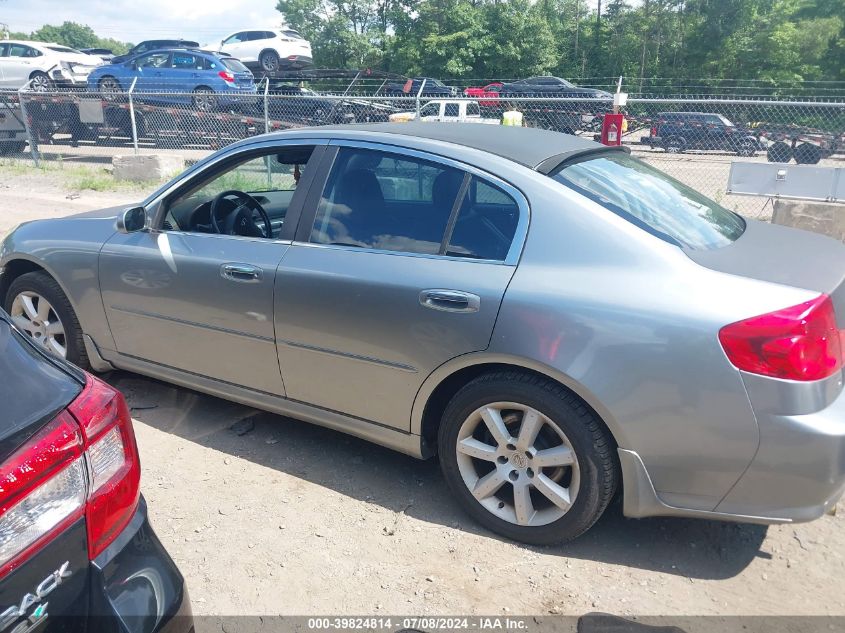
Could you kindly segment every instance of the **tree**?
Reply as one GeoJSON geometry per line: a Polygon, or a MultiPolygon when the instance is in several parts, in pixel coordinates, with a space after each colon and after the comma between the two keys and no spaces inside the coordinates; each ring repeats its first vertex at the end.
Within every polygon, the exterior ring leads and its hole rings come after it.
{"type": "Polygon", "coordinates": [[[55,42],[75,49],[88,48],[107,48],[118,54],[126,52],[132,45],[109,38],[99,38],[91,27],[73,22],[67,21],[58,26],[52,25],[45,25],[25,38],[46,42],[55,42]]]}

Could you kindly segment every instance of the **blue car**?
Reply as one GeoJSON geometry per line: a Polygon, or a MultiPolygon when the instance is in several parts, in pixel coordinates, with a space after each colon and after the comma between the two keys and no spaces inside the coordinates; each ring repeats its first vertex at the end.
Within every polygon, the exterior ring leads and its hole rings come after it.
{"type": "Polygon", "coordinates": [[[135,81],[133,94],[142,93],[144,101],[167,105],[192,105],[196,110],[208,112],[221,108],[251,105],[255,102],[248,97],[257,93],[252,73],[238,59],[196,49],[174,48],[146,52],[132,57],[121,63],[97,67],[88,77],[88,91],[101,93],[108,100],[117,94],[129,91],[135,81]]]}

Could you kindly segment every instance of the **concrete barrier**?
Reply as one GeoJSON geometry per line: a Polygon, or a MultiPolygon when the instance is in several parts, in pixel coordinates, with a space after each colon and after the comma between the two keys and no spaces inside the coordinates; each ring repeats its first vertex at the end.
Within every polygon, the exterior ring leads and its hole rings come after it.
{"type": "Polygon", "coordinates": [[[812,231],[833,237],[841,241],[845,241],[845,204],[797,201],[778,199],[774,203],[773,223],[812,231]]]}
{"type": "Polygon", "coordinates": [[[135,155],[113,156],[112,161],[114,177],[118,180],[125,180],[137,182],[160,181],[172,177],[185,169],[185,159],[182,155],[159,154],[152,155],[135,155]]]}

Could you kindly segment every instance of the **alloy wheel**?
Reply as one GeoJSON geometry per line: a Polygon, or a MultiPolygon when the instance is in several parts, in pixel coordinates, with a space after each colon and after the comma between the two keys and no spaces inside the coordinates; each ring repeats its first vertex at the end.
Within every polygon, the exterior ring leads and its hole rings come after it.
{"type": "Polygon", "coordinates": [[[102,94],[103,98],[110,101],[114,99],[116,95],[122,92],[120,85],[114,78],[108,77],[101,80],[99,84],[100,91],[102,94]]]}
{"type": "Polygon", "coordinates": [[[456,451],[458,468],[464,483],[478,502],[492,514],[510,523],[521,526],[542,526],[556,521],[568,512],[577,497],[580,481],[580,470],[575,452],[568,438],[556,423],[536,409],[523,404],[508,402],[498,402],[479,407],[463,422],[457,437],[456,451]]]}
{"type": "Polygon", "coordinates": [[[34,292],[27,291],[17,295],[12,302],[10,314],[15,325],[43,347],[52,353],[63,358],[67,357],[67,342],[65,329],[53,306],[42,296],[34,292]]]}
{"type": "Polygon", "coordinates": [[[214,110],[216,106],[216,100],[214,95],[211,91],[205,90],[195,90],[193,99],[196,109],[203,112],[210,112],[214,110]]]}
{"type": "Polygon", "coordinates": [[[48,77],[44,73],[39,73],[34,76],[31,80],[30,87],[31,91],[36,92],[48,92],[50,88],[50,81],[48,77]]]}

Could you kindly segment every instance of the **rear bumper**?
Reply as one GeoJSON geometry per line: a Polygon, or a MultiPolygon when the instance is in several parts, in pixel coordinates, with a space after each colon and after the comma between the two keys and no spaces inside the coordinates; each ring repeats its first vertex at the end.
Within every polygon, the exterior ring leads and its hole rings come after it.
{"type": "Polygon", "coordinates": [[[296,54],[282,57],[280,61],[282,67],[294,69],[309,67],[313,65],[313,60],[312,56],[296,54]]]}
{"type": "Polygon", "coordinates": [[[759,447],[753,459],[739,480],[712,510],[690,509],[671,505],[660,498],[639,455],[634,451],[618,449],[624,482],[624,515],[631,517],[664,516],[680,516],[767,524],[811,521],[830,511],[845,492],[845,397],[841,375],[816,384],[802,385],[799,397],[786,397],[785,393],[796,394],[795,385],[780,385],[775,381],[745,374],[743,378],[755,409],[760,436],[759,447]],[[829,405],[814,412],[812,402],[829,401],[829,405]],[[792,414],[771,413],[770,409],[775,411],[792,410],[792,414]]]}
{"type": "Polygon", "coordinates": [[[89,630],[123,633],[190,633],[194,627],[188,594],[183,577],[155,534],[148,521],[145,502],[142,498],[135,516],[120,536],[91,564],[90,587],[89,630]]]}
{"type": "Polygon", "coordinates": [[[743,376],[757,416],[760,433],[760,445],[752,462],[741,478],[716,508],[717,512],[731,513],[743,511],[774,519],[800,522],[816,519],[834,506],[845,490],[845,393],[842,389],[842,375],[818,383],[800,386],[807,395],[790,403],[779,388],[778,382],[747,375],[743,376]],[[815,408],[810,403],[830,398],[830,404],[818,411],[804,412],[815,408]],[[792,414],[775,413],[784,410],[792,411],[792,414]]]}

